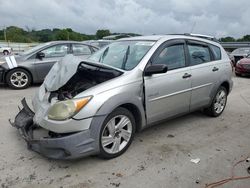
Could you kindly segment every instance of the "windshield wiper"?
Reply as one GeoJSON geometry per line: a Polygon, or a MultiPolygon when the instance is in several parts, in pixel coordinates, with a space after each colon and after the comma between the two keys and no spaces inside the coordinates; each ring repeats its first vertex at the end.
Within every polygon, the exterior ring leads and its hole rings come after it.
{"type": "Polygon", "coordinates": [[[128,58],[129,53],[130,55],[130,47],[129,45],[124,56],[122,65],[121,69],[125,70],[125,66],[127,62],[128,58]]]}

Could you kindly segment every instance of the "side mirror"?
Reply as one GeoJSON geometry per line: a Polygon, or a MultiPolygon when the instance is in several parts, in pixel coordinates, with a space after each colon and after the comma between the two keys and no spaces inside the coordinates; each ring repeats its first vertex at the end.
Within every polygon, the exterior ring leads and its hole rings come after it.
{"type": "Polygon", "coordinates": [[[154,74],[158,74],[165,73],[169,70],[168,69],[167,65],[163,64],[155,64],[147,66],[145,70],[144,71],[144,75],[146,76],[150,76],[154,74]]]}
{"type": "Polygon", "coordinates": [[[38,60],[39,59],[43,59],[45,56],[46,55],[42,52],[38,52],[37,55],[38,60]]]}

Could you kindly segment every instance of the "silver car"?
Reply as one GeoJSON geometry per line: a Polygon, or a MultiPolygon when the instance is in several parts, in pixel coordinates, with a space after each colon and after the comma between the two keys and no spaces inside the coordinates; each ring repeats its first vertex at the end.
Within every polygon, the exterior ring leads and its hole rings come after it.
{"type": "Polygon", "coordinates": [[[226,106],[227,97],[232,88],[232,68],[228,56],[219,43],[208,40],[184,35],[166,35],[162,36],[144,36],[118,40],[96,52],[85,61],[69,55],[53,66],[33,100],[33,111],[29,108],[25,100],[22,100],[23,107],[16,117],[14,122],[10,121],[12,125],[19,129],[29,148],[49,158],[64,159],[70,159],[97,154],[104,158],[114,158],[124,153],[131,143],[135,133],[161,121],[175,117],[201,109],[209,115],[215,117],[221,115],[226,106]]]}
{"type": "Polygon", "coordinates": [[[52,66],[63,57],[68,54],[73,54],[73,55],[87,58],[94,52],[98,50],[98,48],[91,45],[84,44],[80,42],[70,41],[54,41],[52,42],[44,43],[37,46],[15,56],[13,55],[7,56],[0,59],[0,83],[7,83],[11,88],[16,89],[24,89],[28,87],[33,83],[42,83],[45,77],[48,73],[52,66]]]}

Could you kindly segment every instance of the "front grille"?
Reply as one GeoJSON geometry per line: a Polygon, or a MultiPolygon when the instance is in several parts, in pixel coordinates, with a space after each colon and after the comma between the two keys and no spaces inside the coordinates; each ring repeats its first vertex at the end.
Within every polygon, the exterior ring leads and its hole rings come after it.
{"type": "Polygon", "coordinates": [[[246,69],[250,70],[250,64],[243,64],[242,66],[246,69]]]}

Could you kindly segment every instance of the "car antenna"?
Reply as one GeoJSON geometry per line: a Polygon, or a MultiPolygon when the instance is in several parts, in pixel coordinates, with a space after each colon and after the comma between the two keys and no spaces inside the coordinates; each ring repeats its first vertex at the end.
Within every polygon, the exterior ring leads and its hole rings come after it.
{"type": "Polygon", "coordinates": [[[190,33],[193,33],[194,30],[196,25],[196,21],[195,21],[191,29],[190,33]]]}

